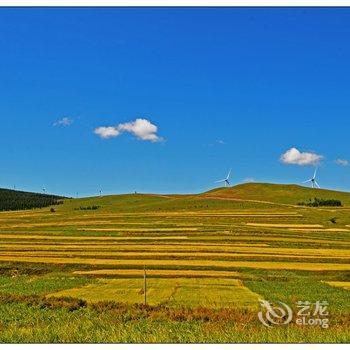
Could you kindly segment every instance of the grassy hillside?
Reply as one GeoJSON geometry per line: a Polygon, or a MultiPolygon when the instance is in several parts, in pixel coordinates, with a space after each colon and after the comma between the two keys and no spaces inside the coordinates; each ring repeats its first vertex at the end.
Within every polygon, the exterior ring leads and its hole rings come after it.
{"type": "Polygon", "coordinates": [[[5,189],[0,189],[0,211],[16,210],[20,210],[36,208],[41,208],[53,205],[58,204],[63,197],[56,196],[52,195],[28,192],[20,191],[5,189]]]}
{"type": "Polygon", "coordinates": [[[264,201],[283,204],[290,204],[295,205],[301,202],[306,202],[310,199],[314,199],[315,197],[325,199],[337,199],[341,201],[343,205],[350,206],[350,193],[330,190],[322,189],[314,189],[297,185],[286,185],[262,183],[247,183],[227,188],[219,188],[206,192],[201,196],[208,198],[221,198],[234,199],[247,200],[264,201]]]}
{"type": "Polygon", "coordinates": [[[121,212],[144,212],[191,211],[203,211],[254,209],[268,209],[277,208],[282,204],[296,205],[301,202],[307,202],[314,199],[315,197],[323,199],[337,199],[341,201],[344,206],[350,206],[350,193],[319,189],[314,189],[296,185],[285,185],[254,183],[236,185],[229,188],[217,188],[201,194],[185,195],[132,194],[114,195],[65,200],[64,205],[60,210],[80,212],[88,210],[92,207],[97,207],[98,212],[107,212],[111,210],[121,212]]]}
{"type": "Polygon", "coordinates": [[[125,212],[156,212],[183,211],[187,212],[198,211],[234,210],[241,209],[264,209],[277,206],[272,204],[246,201],[228,201],[220,199],[206,197],[201,194],[191,195],[165,195],[143,194],[127,194],[123,195],[111,195],[99,197],[93,197],[65,200],[63,205],[59,210],[69,211],[73,210],[77,213],[83,211],[95,212],[97,210],[84,210],[93,206],[98,206],[98,212],[106,212],[110,211],[125,212]]]}

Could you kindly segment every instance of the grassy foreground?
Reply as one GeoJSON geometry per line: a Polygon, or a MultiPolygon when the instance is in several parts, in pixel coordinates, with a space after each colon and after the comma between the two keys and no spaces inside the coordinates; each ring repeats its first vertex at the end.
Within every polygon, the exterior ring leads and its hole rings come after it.
{"type": "Polygon", "coordinates": [[[0,213],[0,342],[315,342],[349,342],[350,338],[350,249],[350,194],[328,191],[317,192],[318,197],[342,200],[343,206],[339,208],[314,208],[298,206],[297,203],[307,201],[317,190],[274,185],[251,184],[225,189],[219,189],[198,195],[127,195],[65,200],[63,204],[45,209],[0,213]],[[328,301],[329,328],[313,325],[296,325],[297,301],[308,301],[313,305],[318,301],[328,301]],[[293,321],[287,325],[276,325],[270,328],[261,324],[257,315],[261,308],[259,299],[288,304],[294,312],[293,321]],[[147,306],[143,305],[143,269],[145,265],[147,273],[147,306]]]}

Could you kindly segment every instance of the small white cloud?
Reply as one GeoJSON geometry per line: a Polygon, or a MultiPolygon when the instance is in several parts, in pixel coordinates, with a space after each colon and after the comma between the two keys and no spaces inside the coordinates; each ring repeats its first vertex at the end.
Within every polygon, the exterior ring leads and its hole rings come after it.
{"type": "Polygon", "coordinates": [[[297,148],[293,147],[292,147],[283,154],[282,154],[280,158],[281,162],[285,163],[286,164],[307,165],[315,165],[319,163],[324,157],[315,153],[311,152],[300,152],[297,148]]]}
{"type": "Polygon", "coordinates": [[[161,141],[162,139],[157,134],[158,127],[149,121],[145,119],[137,119],[134,121],[118,125],[118,130],[121,132],[125,131],[134,134],[137,138],[142,140],[154,142],[161,141]]]}
{"type": "Polygon", "coordinates": [[[63,118],[53,123],[53,126],[61,126],[66,127],[72,124],[73,122],[73,120],[67,117],[63,117],[63,118]]]}
{"type": "Polygon", "coordinates": [[[248,183],[256,182],[255,181],[255,179],[251,177],[248,177],[244,179],[243,182],[248,183]]]}
{"type": "Polygon", "coordinates": [[[110,138],[117,137],[120,133],[116,127],[99,127],[94,130],[94,133],[101,137],[101,138],[106,139],[110,138]]]}
{"type": "Polygon", "coordinates": [[[118,124],[117,126],[99,127],[94,130],[95,134],[99,135],[102,138],[110,138],[119,136],[122,132],[128,132],[134,135],[138,139],[146,141],[157,142],[164,140],[157,135],[158,127],[150,122],[149,120],[139,118],[134,121],[118,124]]]}
{"type": "Polygon", "coordinates": [[[223,145],[227,143],[226,142],[220,139],[219,139],[215,141],[217,142],[216,143],[223,145]]]}
{"type": "Polygon", "coordinates": [[[341,166],[348,166],[350,163],[348,160],[342,159],[337,159],[336,158],[335,163],[341,166]]]}

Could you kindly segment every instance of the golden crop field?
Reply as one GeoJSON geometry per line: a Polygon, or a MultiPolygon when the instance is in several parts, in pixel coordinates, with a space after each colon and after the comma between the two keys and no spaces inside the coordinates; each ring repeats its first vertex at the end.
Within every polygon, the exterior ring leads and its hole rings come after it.
{"type": "MultiPolygon", "coordinates": [[[[239,277],[241,273],[233,271],[219,271],[185,270],[171,270],[147,269],[146,276],[155,277],[166,277],[170,278],[175,277],[200,278],[198,277],[218,278],[222,278],[239,277]]],[[[144,278],[144,269],[105,269],[103,270],[94,270],[74,271],[73,273],[76,275],[82,275],[105,276],[130,276],[144,278]]]]}
{"type": "MultiPolygon", "coordinates": [[[[219,277],[215,278],[208,276],[204,279],[199,279],[195,277],[189,278],[183,278],[173,277],[172,279],[156,278],[148,278],[148,303],[151,305],[162,305],[188,307],[194,304],[201,306],[214,308],[227,307],[250,308],[257,309],[259,296],[243,286],[239,279],[219,277]]],[[[142,283],[137,279],[118,278],[120,279],[97,279],[96,283],[47,295],[58,297],[67,296],[71,296],[83,299],[92,302],[111,300],[119,302],[142,303],[143,299],[142,283]],[[125,288],[126,284],[128,287],[127,291],[125,288]]]]}

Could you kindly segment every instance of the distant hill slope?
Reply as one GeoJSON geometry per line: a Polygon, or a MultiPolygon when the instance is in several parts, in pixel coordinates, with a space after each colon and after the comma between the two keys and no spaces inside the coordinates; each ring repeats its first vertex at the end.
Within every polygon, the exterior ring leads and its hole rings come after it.
{"type": "Polygon", "coordinates": [[[36,193],[20,191],[5,189],[0,188],[0,211],[19,210],[37,208],[41,208],[57,204],[61,201],[64,197],[57,196],[45,194],[36,193]]]}
{"type": "Polygon", "coordinates": [[[283,204],[291,204],[295,205],[301,202],[306,202],[310,199],[314,199],[315,197],[323,199],[337,199],[341,201],[343,205],[350,205],[350,193],[323,189],[314,189],[297,185],[286,185],[262,183],[246,183],[227,188],[217,188],[204,193],[201,196],[208,198],[236,199],[245,200],[264,201],[283,204]]]}
{"type": "MultiPolygon", "coordinates": [[[[181,211],[185,212],[202,211],[240,210],[245,209],[258,209],[262,210],[279,207],[285,205],[296,205],[301,202],[306,202],[316,197],[322,199],[337,199],[341,201],[343,205],[350,206],[350,193],[320,189],[315,189],[294,185],[286,185],[255,183],[248,183],[226,188],[217,188],[207,192],[198,194],[188,194],[184,195],[174,194],[162,195],[164,194],[132,194],[106,195],[99,197],[89,197],[74,199],[65,199],[63,205],[57,210],[64,211],[72,211],[84,213],[88,212],[92,213],[96,210],[99,212],[136,212],[164,212],[181,211]]],[[[52,205],[53,203],[43,205],[43,206],[52,205]]]]}

